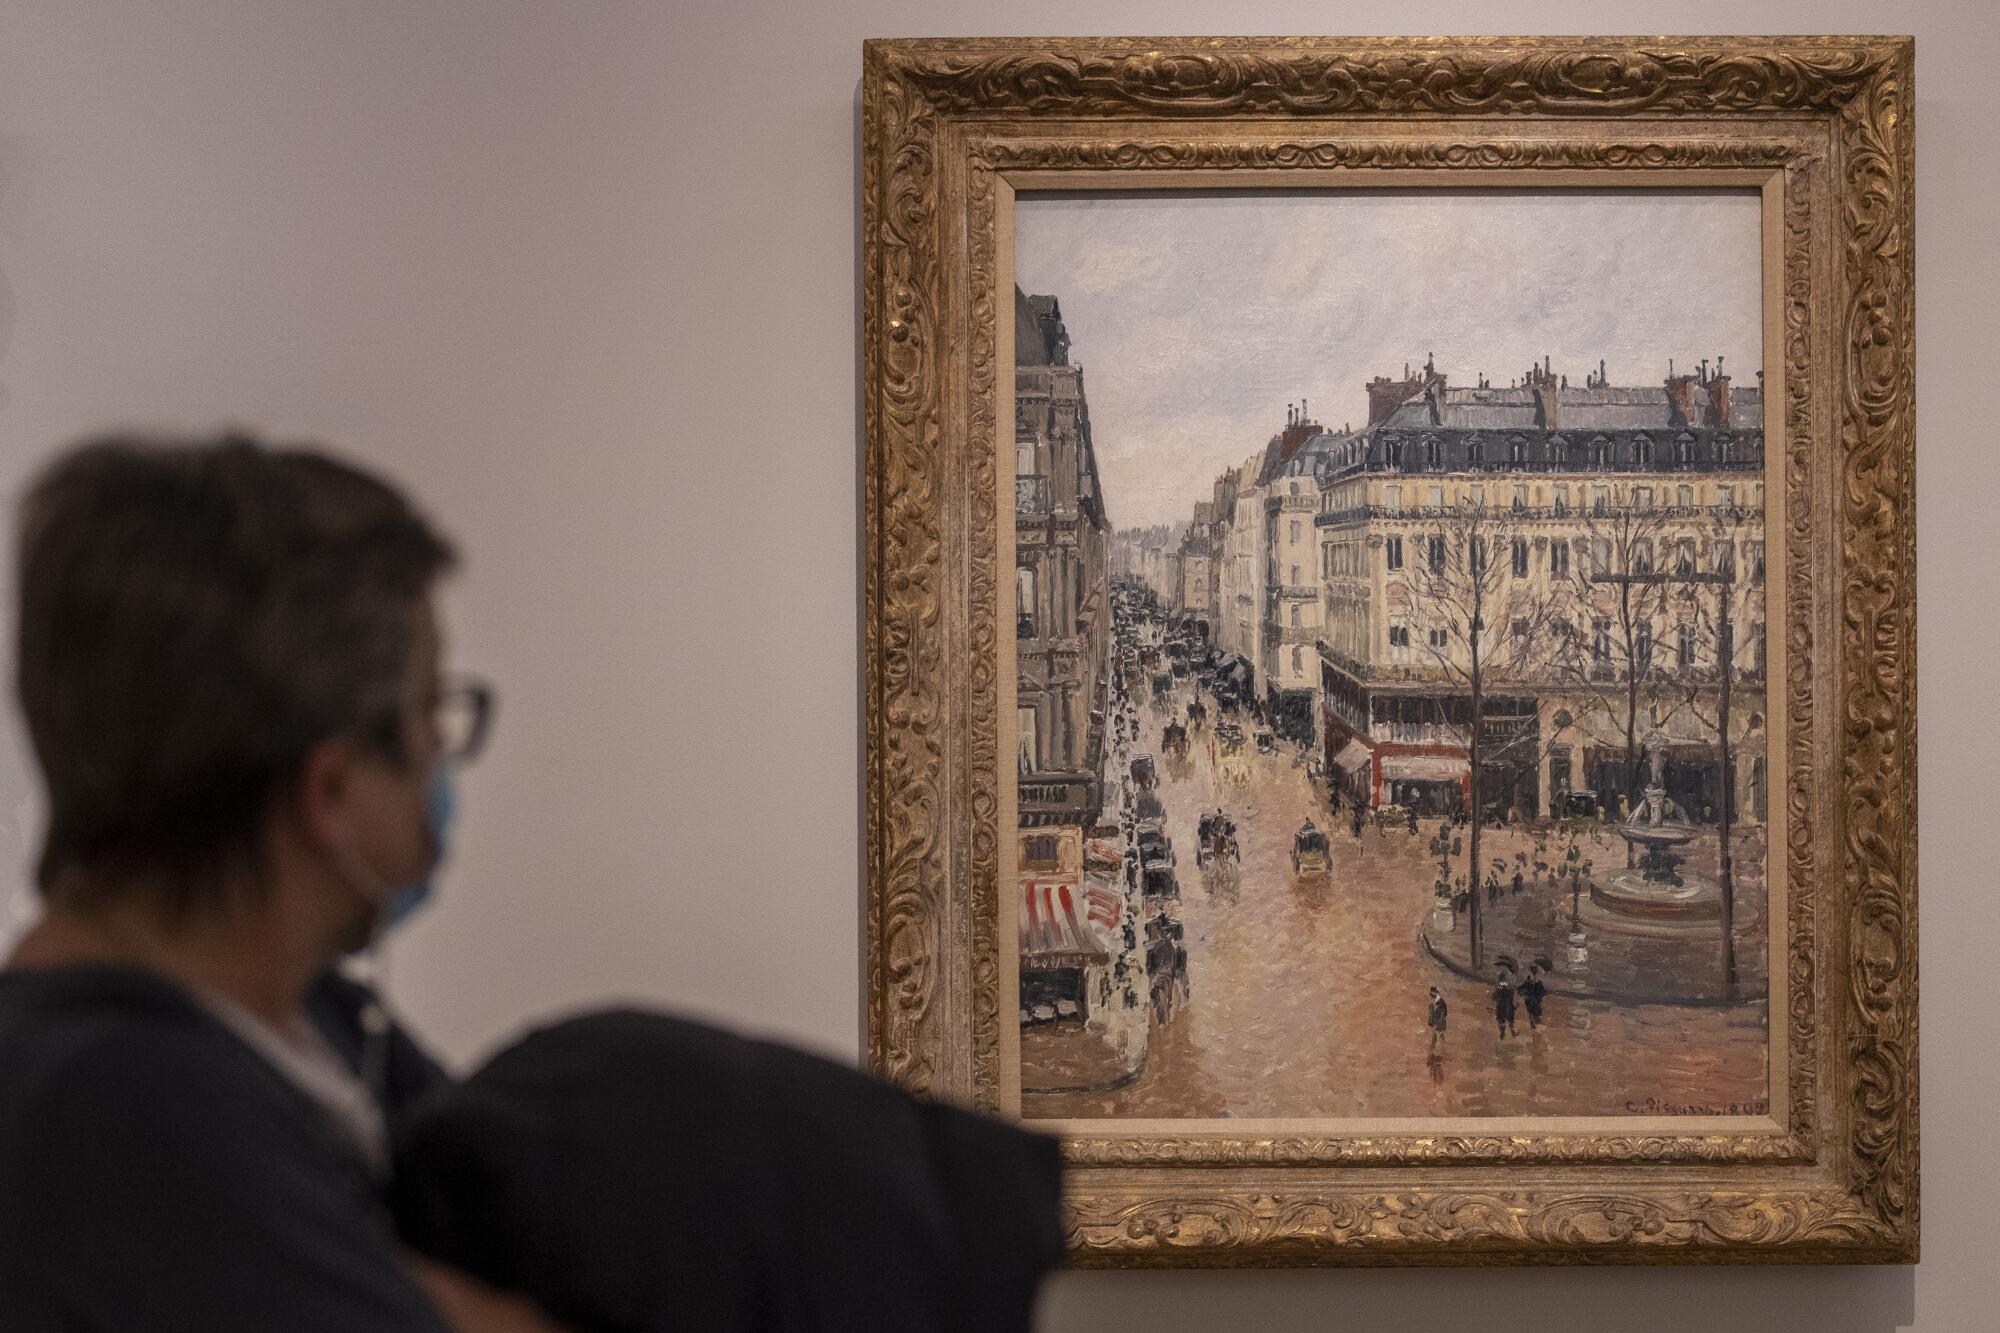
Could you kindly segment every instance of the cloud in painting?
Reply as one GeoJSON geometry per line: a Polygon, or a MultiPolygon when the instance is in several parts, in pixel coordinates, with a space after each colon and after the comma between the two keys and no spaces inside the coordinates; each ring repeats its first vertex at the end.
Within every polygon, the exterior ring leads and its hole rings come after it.
{"type": "Polygon", "coordinates": [[[1470,384],[1481,373],[1500,386],[1546,355],[1555,370],[1579,380],[1603,360],[1614,384],[1659,384],[1672,358],[1680,368],[1720,355],[1741,383],[1759,370],[1760,199],[1752,192],[1331,191],[1327,192],[1023,195],[1016,206],[1016,276],[1024,290],[1059,297],[1076,361],[1084,366],[1099,466],[1112,519],[1119,527],[1186,519],[1217,473],[1259,449],[1299,398],[1329,427],[1366,419],[1365,381],[1434,356],[1453,383],[1470,384]]]}

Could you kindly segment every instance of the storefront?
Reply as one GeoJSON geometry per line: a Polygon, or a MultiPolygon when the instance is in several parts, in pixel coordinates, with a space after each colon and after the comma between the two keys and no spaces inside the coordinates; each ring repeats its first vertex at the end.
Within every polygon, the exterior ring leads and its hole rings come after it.
{"type": "Polygon", "coordinates": [[[1374,782],[1373,754],[1360,739],[1350,739],[1331,758],[1333,781],[1347,800],[1364,803],[1370,802],[1374,782]]]}
{"type": "Polygon", "coordinates": [[[1111,959],[1111,951],[1100,931],[1116,929],[1123,900],[1109,887],[1081,890],[1070,881],[1030,881],[1023,884],[1021,910],[1018,926],[1021,1022],[1025,1025],[1056,1022],[1086,1023],[1104,988],[1094,984],[1111,959]]]}
{"type": "Polygon", "coordinates": [[[1392,804],[1425,815],[1445,816],[1458,812],[1465,804],[1469,782],[1469,765],[1462,756],[1434,754],[1389,754],[1377,754],[1375,805],[1392,804]]]}

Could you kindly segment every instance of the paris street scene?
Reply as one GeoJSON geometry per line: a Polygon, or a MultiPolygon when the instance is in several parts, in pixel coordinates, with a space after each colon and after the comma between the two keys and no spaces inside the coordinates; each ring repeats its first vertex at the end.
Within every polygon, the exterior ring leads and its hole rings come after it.
{"type": "MultiPolygon", "coordinates": [[[[1659,260],[1726,270],[1673,273],[1667,311],[1608,319],[1520,296],[1520,313],[1461,318],[1462,283],[1406,256],[1407,217],[1192,215],[1163,199],[1149,213],[1023,212],[1015,323],[1016,918],[1022,1110],[1031,1119],[1767,1115],[1770,927],[1768,739],[1763,395],[1757,343],[1754,252],[1733,262],[1753,291],[1700,309],[1701,281],[1726,281],[1743,214],[1632,208],[1558,222],[1532,210],[1486,219],[1495,245],[1558,245],[1565,225],[1614,250],[1620,227],[1685,236],[1659,260]],[[1440,346],[1375,348],[1361,325],[1319,338],[1284,315],[1292,301],[1219,307],[1203,284],[1286,266],[1284,237],[1325,217],[1382,239],[1382,261],[1317,277],[1331,288],[1386,282],[1415,308],[1398,323],[1439,335],[1440,346]],[[1192,374],[1207,348],[1257,343],[1240,376],[1312,384],[1322,399],[1226,392],[1192,374]],[[1506,373],[1445,363],[1453,331],[1506,373]],[[1203,262],[1208,233],[1248,252],[1234,267],[1203,262]],[[1143,244],[1153,265],[1099,262],[1143,244]],[[1583,360],[1585,335],[1610,349],[1583,360]]],[[[1622,310],[1661,286],[1616,256],[1577,282],[1622,310]]]]}

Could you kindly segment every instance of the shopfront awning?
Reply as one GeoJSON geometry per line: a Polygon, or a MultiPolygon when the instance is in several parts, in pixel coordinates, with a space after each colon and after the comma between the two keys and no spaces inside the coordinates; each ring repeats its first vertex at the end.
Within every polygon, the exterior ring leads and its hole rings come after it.
{"type": "Polygon", "coordinates": [[[1469,776],[1469,765],[1463,757],[1436,755],[1384,755],[1378,757],[1382,779],[1390,781],[1457,781],[1469,776]]]}
{"type": "Polygon", "coordinates": [[[1362,774],[1366,772],[1372,754],[1364,744],[1358,740],[1351,740],[1334,757],[1333,764],[1348,774],[1362,774]]]}
{"type": "Polygon", "coordinates": [[[1108,961],[1109,955],[1094,922],[1103,915],[1103,906],[1097,899],[1112,897],[1108,892],[1083,892],[1071,883],[1035,881],[1023,885],[1023,899],[1018,930],[1021,967],[1034,969],[1077,968],[1108,961]]]}
{"type": "Polygon", "coordinates": [[[1109,839],[1093,838],[1086,840],[1084,850],[1085,870],[1114,875],[1122,871],[1122,855],[1116,843],[1109,839]]]}

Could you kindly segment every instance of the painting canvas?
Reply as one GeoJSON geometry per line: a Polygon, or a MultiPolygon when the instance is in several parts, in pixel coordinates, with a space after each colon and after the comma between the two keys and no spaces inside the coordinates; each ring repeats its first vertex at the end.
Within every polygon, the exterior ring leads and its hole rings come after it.
{"type": "Polygon", "coordinates": [[[1352,190],[1023,193],[1013,205],[1013,912],[1021,1115],[1054,1121],[1769,1116],[1779,1078],[1770,1033],[1771,923],[1785,920],[1768,756],[1781,752],[1765,690],[1781,644],[1765,628],[1780,571],[1764,550],[1780,488],[1766,481],[1764,241],[1756,190],[1352,190]]]}

